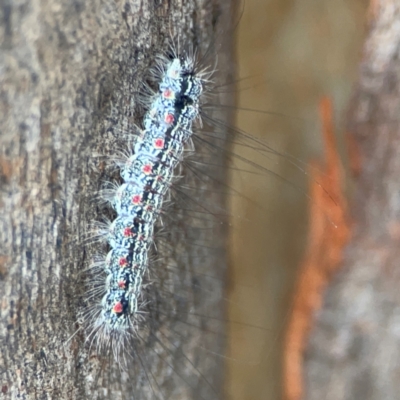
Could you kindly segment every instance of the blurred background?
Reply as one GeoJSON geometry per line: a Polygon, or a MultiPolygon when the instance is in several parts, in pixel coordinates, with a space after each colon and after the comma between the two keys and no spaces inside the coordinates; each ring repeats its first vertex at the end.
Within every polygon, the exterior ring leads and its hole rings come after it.
{"type": "MultiPolygon", "coordinates": [[[[338,145],[345,168],[347,163],[343,135],[345,127],[346,111],[355,80],[366,28],[367,0],[334,1],[330,0],[246,0],[241,7],[243,12],[236,30],[238,87],[236,125],[243,131],[260,138],[286,157],[271,157],[265,165],[274,172],[267,175],[263,171],[250,180],[246,175],[232,171],[231,184],[238,192],[262,204],[262,210],[241,196],[231,196],[232,214],[230,280],[228,307],[230,326],[228,336],[228,347],[226,391],[229,399],[264,399],[273,400],[282,398],[282,339],[292,299],[293,288],[307,237],[307,194],[309,177],[301,170],[307,170],[307,161],[319,159],[322,146],[320,116],[317,108],[322,96],[329,96],[333,102],[338,145]],[[243,109],[266,110],[266,114],[243,109]]],[[[246,157],[242,147],[238,152],[246,157]]]]}

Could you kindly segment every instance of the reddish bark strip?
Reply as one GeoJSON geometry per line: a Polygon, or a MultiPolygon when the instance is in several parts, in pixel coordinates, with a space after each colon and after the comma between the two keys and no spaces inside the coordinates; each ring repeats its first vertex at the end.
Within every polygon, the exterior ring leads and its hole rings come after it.
{"type": "Polygon", "coordinates": [[[311,173],[310,196],[310,225],[308,243],[304,259],[301,266],[296,288],[294,292],[294,301],[286,332],[283,360],[284,398],[288,400],[298,400],[302,398],[303,392],[303,381],[302,364],[303,354],[315,311],[320,308],[323,292],[333,273],[340,267],[343,257],[343,249],[349,238],[350,231],[346,200],[343,193],[342,184],[342,168],[336,145],[332,117],[332,103],[327,97],[321,100],[320,109],[323,127],[323,134],[325,146],[325,166],[315,165],[311,173]]]}

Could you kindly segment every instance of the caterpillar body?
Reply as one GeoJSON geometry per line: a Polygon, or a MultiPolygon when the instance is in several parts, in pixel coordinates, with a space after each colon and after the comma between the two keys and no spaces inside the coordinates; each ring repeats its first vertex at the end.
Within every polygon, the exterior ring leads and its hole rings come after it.
{"type": "Polygon", "coordinates": [[[105,232],[105,237],[110,248],[104,263],[106,276],[105,293],[97,311],[89,314],[95,318],[91,336],[98,341],[97,346],[102,347],[105,343],[114,346],[113,352],[118,359],[120,349],[114,343],[121,344],[121,339],[131,330],[137,328],[137,320],[140,307],[139,300],[142,296],[142,286],[143,276],[148,269],[149,252],[153,242],[154,226],[160,215],[164,199],[172,183],[175,169],[182,159],[184,150],[192,135],[192,124],[199,116],[199,99],[202,93],[206,72],[194,73],[194,57],[188,53],[177,55],[169,62],[164,60],[159,69],[162,75],[157,94],[153,96],[150,107],[143,120],[143,128],[134,143],[132,153],[121,167],[120,174],[123,182],[115,191],[111,204],[117,216],[105,232]]]}

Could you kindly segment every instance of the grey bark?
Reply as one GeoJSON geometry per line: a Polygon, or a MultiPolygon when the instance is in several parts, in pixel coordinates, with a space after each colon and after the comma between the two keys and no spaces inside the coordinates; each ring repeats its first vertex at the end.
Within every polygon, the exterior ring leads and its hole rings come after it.
{"type": "Polygon", "coordinates": [[[159,234],[157,252],[152,263],[151,282],[145,296],[149,303],[141,339],[134,339],[124,348],[132,354],[123,370],[110,355],[98,354],[87,346],[83,329],[70,338],[81,325],[80,318],[90,284],[84,271],[99,248],[98,244],[86,243],[84,239],[89,225],[107,216],[107,209],[99,205],[95,195],[103,183],[118,176],[108,165],[118,146],[123,147],[120,133],[131,134],[143,115],[144,110],[137,99],[149,68],[154,66],[157,54],[164,52],[171,34],[213,54],[219,53],[219,70],[225,72],[230,64],[229,35],[224,35],[231,22],[230,5],[224,1],[131,1],[7,0],[1,3],[0,182],[0,347],[0,397],[16,399],[70,399],[221,398],[223,362],[216,354],[223,354],[223,279],[225,268],[224,238],[225,227],[218,218],[194,218],[197,203],[192,201],[207,193],[207,207],[223,207],[224,197],[217,188],[219,180],[224,180],[225,170],[200,165],[202,180],[196,178],[200,170],[186,169],[184,182],[173,193],[180,193],[164,215],[164,231],[159,234]],[[217,52],[211,43],[222,42],[217,52]]]}
{"type": "Polygon", "coordinates": [[[352,202],[352,216],[354,223],[353,237],[346,251],[343,269],[326,293],[325,302],[317,317],[316,324],[312,332],[305,361],[307,392],[305,398],[312,400],[398,399],[400,391],[399,369],[400,365],[400,341],[399,328],[400,316],[399,275],[400,245],[400,180],[399,176],[400,166],[400,62],[399,58],[400,40],[400,6],[398,1],[385,0],[371,3],[373,17],[366,42],[357,85],[349,116],[349,131],[359,147],[361,159],[361,168],[355,182],[355,190],[352,202]]]}

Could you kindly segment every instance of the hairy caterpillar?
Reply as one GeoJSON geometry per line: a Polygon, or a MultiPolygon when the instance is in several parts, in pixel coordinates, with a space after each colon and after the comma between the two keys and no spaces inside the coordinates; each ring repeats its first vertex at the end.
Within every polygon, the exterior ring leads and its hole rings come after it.
{"type": "MultiPolygon", "coordinates": [[[[138,394],[140,398],[161,398],[180,396],[187,398],[220,398],[222,376],[203,372],[204,368],[222,372],[224,319],[221,308],[215,306],[223,300],[225,263],[224,234],[228,212],[219,206],[226,195],[227,187],[225,183],[222,153],[220,128],[214,138],[206,115],[200,106],[200,92],[210,90],[210,71],[215,67],[190,51],[172,51],[154,57],[148,75],[151,87],[141,99],[145,107],[144,119],[129,119],[129,130],[121,119],[106,121],[103,129],[116,137],[123,154],[109,152],[108,157],[115,160],[120,167],[122,179],[117,183],[110,181],[102,195],[116,212],[98,202],[99,196],[94,198],[99,205],[100,215],[113,222],[97,223],[94,245],[87,246],[90,266],[84,270],[81,295],[77,301],[81,324],[71,339],[80,337],[85,345],[82,351],[82,359],[99,360],[98,372],[88,384],[85,392],[101,398],[100,385],[112,386],[114,376],[124,383],[125,389],[138,394]],[[105,238],[111,246],[108,255],[100,256],[96,238],[105,238]],[[205,125],[201,130],[198,123],[192,136],[191,125],[199,113],[205,125]],[[136,216],[139,211],[142,215],[132,236],[132,215],[136,216]],[[138,232],[140,228],[144,246],[134,250],[138,232]],[[182,157],[185,163],[179,171],[173,171],[182,157]],[[147,181],[153,169],[157,174],[147,181]],[[159,379],[160,374],[167,378],[163,383],[159,379]],[[215,174],[215,168],[220,162],[221,167],[215,174]]],[[[130,105],[127,113],[132,114],[134,109],[130,105]]],[[[118,174],[108,173],[118,180],[118,174]]],[[[87,368],[85,361],[80,368],[87,368]]]]}
{"type": "Polygon", "coordinates": [[[94,327],[89,336],[95,336],[91,339],[97,341],[96,347],[111,346],[117,359],[121,350],[118,346],[122,345],[122,341],[131,329],[138,329],[139,301],[145,302],[142,285],[143,277],[148,271],[148,260],[153,242],[154,228],[161,213],[161,208],[174,178],[174,171],[181,161],[184,151],[192,137],[192,125],[199,115],[199,102],[207,76],[205,71],[196,71],[194,56],[186,52],[179,54],[173,52],[174,56],[170,61],[162,59],[159,66],[159,77],[158,91],[152,98],[149,109],[145,116],[140,133],[134,139],[134,145],[126,161],[121,167],[121,176],[123,183],[115,188],[115,192],[110,201],[117,215],[104,234],[111,249],[102,263],[107,275],[101,305],[96,305],[97,298],[93,299],[95,310],[89,310],[90,319],[94,317],[94,327]]]}

